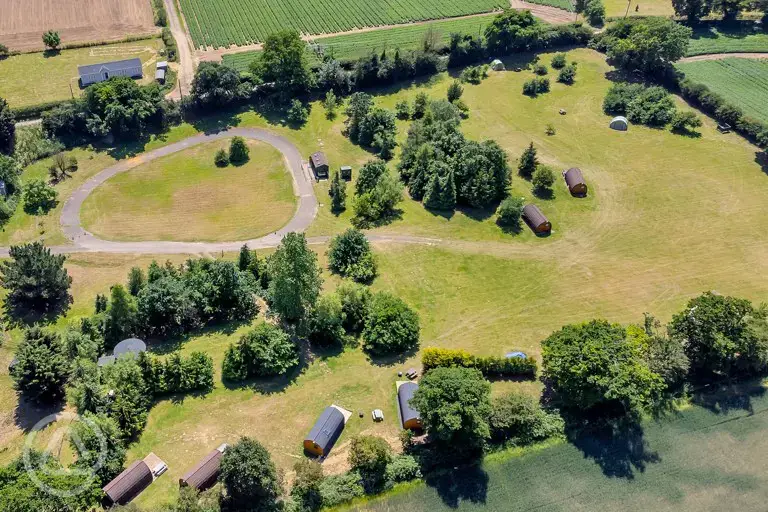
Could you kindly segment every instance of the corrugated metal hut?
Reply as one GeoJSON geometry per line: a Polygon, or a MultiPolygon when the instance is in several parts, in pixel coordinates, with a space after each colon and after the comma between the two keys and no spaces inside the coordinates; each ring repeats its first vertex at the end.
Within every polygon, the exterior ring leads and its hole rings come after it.
{"type": "Polygon", "coordinates": [[[551,224],[548,220],[536,205],[531,204],[524,206],[522,217],[528,225],[535,233],[540,234],[550,233],[551,229],[551,224]]]}
{"type": "Polygon", "coordinates": [[[306,452],[318,456],[326,456],[330,451],[342,432],[345,424],[345,418],[341,411],[331,405],[324,410],[307,436],[304,441],[304,448],[306,452]]]}
{"type": "Polygon", "coordinates": [[[106,500],[109,505],[117,504],[121,505],[129,503],[153,482],[153,476],[152,472],[147,464],[144,460],[138,460],[130,466],[104,487],[103,490],[106,496],[106,500]]]}
{"type": "Polygon", "coordinates": [[[397,387],[398,402],[401,422],[404,429],[417,430],[422,428],[422,423],[420,413],[411,406],[409,402],[413,397],[415,392],[418,388],[418,384],[414,382],[403,382],[397,387]]]}
{"type": "Polygon", "coordinates": [[[317,178],[328,178],[329,174],[329,162],[326,156],[323,152],[316,152],[311,155],[310,160],[310,164],[317,178]]]}
{"type": "Polygon", "coordinates": [[[179,485],[192,487],[198,490],[204,490],[215,484],[218,478],[220,471],[220,462],[222,457],[229,445],[223,444],[211,452],[200,461],[179,480],[179,485]]]}
{"type": "Polygon", "coordinates": [[[585,184],[581,170],[577,168],[571,168],[563,172],[563,176],[571,194],[575,196],[586,196],[588,191],[586,183],[585,184]]]}

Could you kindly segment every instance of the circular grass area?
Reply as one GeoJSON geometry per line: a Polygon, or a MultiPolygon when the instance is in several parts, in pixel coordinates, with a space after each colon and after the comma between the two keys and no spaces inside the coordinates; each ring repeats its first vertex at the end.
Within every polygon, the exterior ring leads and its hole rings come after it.
{"type": "Polygon", "coordinates": [[[214,155],[219,148],[228,148],[230,138],[200,145],[157,159],[115,176],[94,190],[84,202],[81,212],[82,225],[88,231],[104,239],[122,241],[232,241],[252,239],[275,231],[285,225],[293,215],[296,205],[291,176],[279,151],[268,144],[247,140],[250,151],[250,160],[245,164],[220,168],[214,164],[214,155]]]}

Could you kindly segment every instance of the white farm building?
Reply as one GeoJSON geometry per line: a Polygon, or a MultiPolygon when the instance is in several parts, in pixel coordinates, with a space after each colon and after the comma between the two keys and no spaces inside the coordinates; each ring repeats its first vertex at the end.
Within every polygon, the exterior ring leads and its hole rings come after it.
{"type": "Polygon", "coordinates": [[[133,78],[143,78],[142,64],[140,58],[135,58],[124,60],[100,63],[90,65],[78,66],[80,81],[82,87],[105,81],[113,77],[122,76],[127,76],[133,78]]]}

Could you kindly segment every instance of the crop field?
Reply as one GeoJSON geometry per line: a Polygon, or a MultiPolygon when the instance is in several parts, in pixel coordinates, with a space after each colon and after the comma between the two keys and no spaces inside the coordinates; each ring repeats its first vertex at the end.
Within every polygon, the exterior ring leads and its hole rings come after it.
{"type": "MultiPolygon", "coordinates": [[[[480,34],[496,15],[492,14],[487,16],[477,16],[448,20],[435,21],[427,24],[414,24],[336,36],[313,38],[307,50],[313,60],[321,54],[332,55],[339,60],[353,60],[375,52],[398,49],[414,49],[420,46],[426,33],[430,31],[435,32],[439,44],[448,44],[452,33],[470,34],[475,35],[480,34]]],[[[247,70],[250,63],[258,52],[250,51],[223,55],[223,63],[242,72],[247,70]]]]}
{"type": "Polygon", "coordinates": [[[768,426],[768,395],[763,388],[753,388],[731,398],[744,400],[741,405],[727,404],[728,398],[714,406],[721,396],[707,396],[707,407],[695,406],[682,411],[671,420],[647,423],[637,432],[622,432],[609,441],[592,438],[582,439],[577,445],[564,443],[553,447],[525,451],[519,456],[490,457],[483,466],[456,473],[454,477],[436,478],[431,482],[349,510],[360,512],[393,512],[401,510],[515,512],[542,510],[553,512],[579,510],[590,511],[663,511],[698,512],[704,510],[723,510],[762,511],[768,498],[768,462],[764,456],[768,449],[768,441],[764,434],[768,426]]]}
{"type": "Polygon", "coordinates": [[[764,122],[768,122],[768,59],[754,59],[728,58],[727,59],[681,63],[676,66],[694,81],[705,84],[713,91],[721,95],[732,104],[742,109],[747,114],[764,122]]]}
{"type": "Polygon", "coordinates": [[[712,27],[708,27],[695,30],[689,44],[687,56],[721,53],[735,53],[768,52],[768,33],[760,32],[755,32],[751,30],[733,31],[726,31],[712,27]]]}
{"type": "Polygon", "coordinates": [[[625,15],[634,16],[673,16],[674,12],[671,0],[605,0],[604,3],[607,17],[624,17],[625,15]]]}
{"type": "Polygon", "coordinates": [[[98,41],[114,41],[130,35],[155,33],[157,29],[154,25],[152,8],[149,0],[63,0],[56,2],[48,0],[2,0],[0,14],[0,42],[13,50],[26,51],[43,49],[41,34],[50,29],[58,31],[64,44],[98,41]]]}
{"type": "Polygon", "coordinates": [[[378,0],[373,3],[363,0],[347,0],[340,2],[333,0],[318,0],[314,2],[303,0],[284,0],[280,2],[271,2],[267,0],[179,0],[195,47],[227,47],[231,45],[245,45],[264,41],[269,34],[284,29],[295,29],[306,35],[314,35],[347,31],[368,27],[437,19],[488,12],[510,6],[507,1],[501,0],[436,0],[432,2],[389,0],[378,0]]]}
{"type": "Polygon", "coordinates": [[[106,61],[139,57],[144,67],[144,84],[154,81],[154,65],[157,60],[158,51],[162,48],[162,41],[158,39],[146,39],[132,42],[67,50],[63,50],[54,55],[49,55],[39,52],[16,55],[0,60],[0,97],[6,98],[12,109],[49,102],[70,99],[72,95],[79,96],[81,92],[78,79],[77,65],[93,64],[106,61]]]}

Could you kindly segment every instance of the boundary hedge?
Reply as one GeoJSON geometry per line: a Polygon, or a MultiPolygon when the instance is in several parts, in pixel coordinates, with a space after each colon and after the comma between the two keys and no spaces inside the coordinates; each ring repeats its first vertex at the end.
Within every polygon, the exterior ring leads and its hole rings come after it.
{"type": "Polygon", "coordinates": [[[424,350],[422,357],[422,364],[425,372],[438,367],[461,367],[478,369],[487,378],[523,377],[531,379],[535,378],[538,368],[536,360],[532,358],[511,358],[492,356],[483,357],[473,355],[466,351],[457,349],[448,349],[429,347],[424,350]]]}

